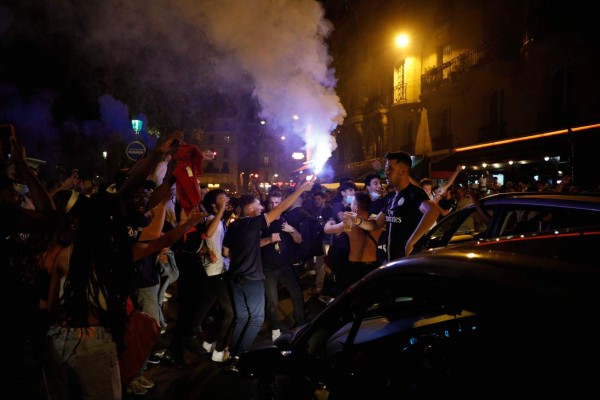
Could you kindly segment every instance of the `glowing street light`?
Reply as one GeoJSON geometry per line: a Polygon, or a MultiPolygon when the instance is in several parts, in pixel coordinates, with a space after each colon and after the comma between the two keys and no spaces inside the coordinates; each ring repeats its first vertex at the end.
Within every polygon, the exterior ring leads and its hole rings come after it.
{"type": "Polygon", "coordinates": [[[295,152],[292,154],[292,158],[296,160],[300,160],[304,159],[304,154],[301,152],[295,152]]]}
{"type": "Polygon", "coordinates": [[[408,36],[405,34],[400,34],[396,36],[395,41],[396,45],[400,48],[404,48],[408,46],[409,40],[408,36]]]}

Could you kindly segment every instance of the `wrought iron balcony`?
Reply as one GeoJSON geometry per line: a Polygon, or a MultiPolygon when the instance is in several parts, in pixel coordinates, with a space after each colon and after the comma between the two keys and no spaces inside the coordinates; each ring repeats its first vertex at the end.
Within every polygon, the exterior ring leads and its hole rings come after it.
{"type": "Polygon", "coordinates": [[[512,41],[507,38],[498,38],[490,41],[476,48],[462,54],[438,66],[431,68],[421,76],[421,94],[435,89],[443,85],[456,80],[473,70],[491,62],[513,56],[519,57],[518,46],[511,46],[512,41]]]}

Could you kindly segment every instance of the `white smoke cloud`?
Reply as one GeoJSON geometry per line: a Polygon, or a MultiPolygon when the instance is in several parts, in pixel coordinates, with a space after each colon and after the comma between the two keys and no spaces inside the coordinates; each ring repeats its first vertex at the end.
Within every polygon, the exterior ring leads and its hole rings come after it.
{"type": "Polygon", "coordinates": [[[325,41],[332,30],[332,24],[324,18],[324,10],[318,2],[310,0],[247,1],[239,0],[215,0],[203,2],[199,5],[207,33],[217,47],[228,53],[251,78],[254,84],[253,92],[262,107],[261,116],[269,121],[270,125],[280,128],[284,133],[293,132],[300,135],[305,140],[307,157],[314,162],[314,169],[319,171],[337,145],[334,137],[329,134],[342,122],[346,114],[334,89],[336,82],[332,71],[329,67],[331,61],[325,41]],[[296,122],[292,119],[295,114],[300,118],[296,122]]]}
{"type": "MultiPolygon", "coordinates": [[[[20,35],[28,36],[26,30],[32,26],[30,36],[36,44],[42,28],[46,38],[68,39],[69,63],[82,87],[103,87],[104,83],[96,84],[93,79],[107,75],[106,82],[112,82],[109,94],[98,93],[98,108],[101,122],[129,136],[130,112],[147,112],[143,99],[157,99],[165,103],[164,112],[175,120],[193,124],[200,120],[194,112],[212,106],[212,93],[246,93],[251,91],[261,108],[260,113],[274,133],[286,136],[299,135],[306,144],[306,156],[315,162],[315,169],[320,169],[337,145],[330,133],[342,122],[346,114],[334,89],[336,84],[326,41],[332,30],[332,24],[325,19],[322,5],[315,0],[127,0],[104,0],[100,2],[74,2],[70,0],[50,0],[46,2],[16,3],[13,7],[14,14],[0,11],[0,27],[9,38],[11,29],[18,29],[20,35]],[[135,107],[124,103],[127,96],[119,94],[132,92],[132,86],[137,98],[135,107]],[[44,15],[43,24],[30,19],[36,15],[44,15]],[[300,118],[296,121],[292,119],[293,114],[300,118]],[[39,11],[29,12],[33,6],[39,11]],[[94,75],[97,69],[102,74],[94,75]]],[[[32,75],[49,74],[40,61],[39,72],[30,63],[32,75]]],[[[52,88],[60,99],[61,89],[57,83],[52,88]]],[[[46,54],[52,54],[59,46],[55,46],[46,54]]],[[[78,125],[72,121],[70,130],[78,125]]],[[[151,121],[159,116],[149,115],[151,121]]],[[[37,132],[49,132],[46,128],[37,132]]]]}

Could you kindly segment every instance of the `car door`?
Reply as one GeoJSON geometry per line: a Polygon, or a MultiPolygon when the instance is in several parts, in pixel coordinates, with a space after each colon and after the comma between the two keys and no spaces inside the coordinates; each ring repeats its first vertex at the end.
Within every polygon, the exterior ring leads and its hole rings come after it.
{"type": "Polygon", "coordinates": [[[418,276],[392,280],[387,279],[372,283],[364,288],[359,288],[340,305],[340,311],[345,317],[330,319],[339,322],[315,331],[313,339],[321,344],[310,347],[315,363],[308,374],[315,378],[317,371],[321,374],[320,381],[329,390],[330,398],[348,398],[352,396],[364,396],[387,397],[393,392],[406,390],[412,383],[399,379],[416,363],[426,363],[422,360],[413,360],[422,345],[428,353],[420,358],[429,358],[428,380],[434,375],[446,382],[447,374],[439,351],[448,352],[453,346],[458,332],[468,333],[473,331],[466,326],[473,323],[471,319],[476,318],[472,312],[457,307],[456,299],[450,294],[455,292],[445,279],[418,276]]]}
{"type": "Polygon", "coordinates": [[[483,204],[482,209],[487,215],[486,219],[482,217],[474,206],[468,206],[453,212],[444,218],[428,231],[420,241],[425,249],[429,249],[448,246],[448,244],[461,243],[488,237],[492,226],[496,206],[491,206],[483,204]],[[491,220],[491,223],[486,223],[487,218],[491,220]]]}

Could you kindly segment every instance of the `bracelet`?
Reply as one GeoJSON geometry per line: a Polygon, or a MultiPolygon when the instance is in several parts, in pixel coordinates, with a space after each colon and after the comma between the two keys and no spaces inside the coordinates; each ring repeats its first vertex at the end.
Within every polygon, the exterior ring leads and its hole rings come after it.
{"type": "Polygon", "coordinates": [[[355,225],[360,226],[362,224],[363,220],[360,216],[359,219],[360,217],[360,222],[355,225]]]}

